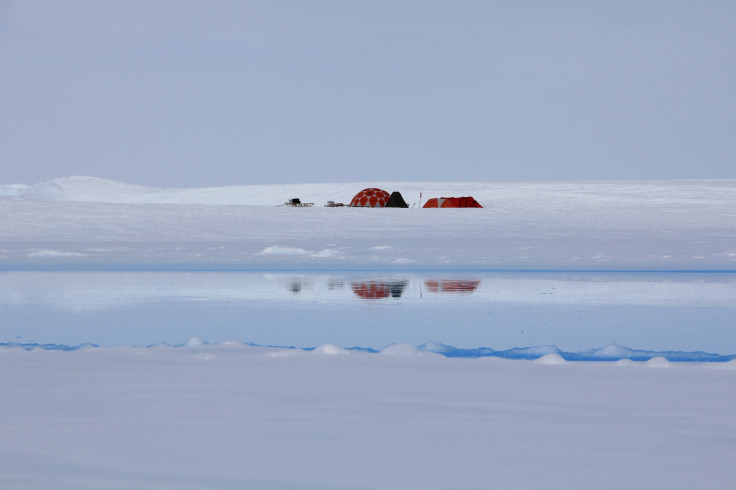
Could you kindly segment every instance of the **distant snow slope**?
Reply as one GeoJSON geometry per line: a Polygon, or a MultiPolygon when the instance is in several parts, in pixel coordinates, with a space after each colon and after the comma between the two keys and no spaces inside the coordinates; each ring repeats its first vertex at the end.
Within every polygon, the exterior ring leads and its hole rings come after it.
{"type": "Polygon", "coordinates": [[[615,182],[485,183],[365,183],[243,186],[191,189],[159,189],[88,177],[71,177],[29,186],[19,184],[0,186],[0,268],[47,267],[284,268],[420,268],[585,269],[736,269],[736,180],[615,182]],[[355,193],[368,185],[401,192],[413,209],[324,208],[326,201],[349,202],[355,193]],[[425,202],[429,197],[472,195],[485,207],[481,209],[418,209],[420,191],[425,202]],[[312,208],[297,209],[278,206],[294,196],[316,205],[312,208]]]}
{"type": "Polygon", "coordinates": [[[736,198],[736,180],[707,180],[604,182],[523,182],[519,183],[463,182],[444,183],[430,182],[374,182],[321,184],[245,185],[190,189],[148,187],[92,177],[76,176],[56,179],[30,186],[21,184],[0,185],[0,195],[35,200],[86,202],[155,204],[217,204],[273,206],[282,204],[292,197],[299,197],[304,202],[312,202],[320,206],[329,201],[348,203],[359,190],[368,187],[377,187],[389,191],[400,191],[409,205],[419,204],[419,194],[423,192],[422,203],[432,197],[471,195],[485,206],[499,205],[508,202],[516,206],[524,204],[528,206],[530,198],[543,206],[552,209],[606,202],[627,205],[724,203],[736,198]]]}

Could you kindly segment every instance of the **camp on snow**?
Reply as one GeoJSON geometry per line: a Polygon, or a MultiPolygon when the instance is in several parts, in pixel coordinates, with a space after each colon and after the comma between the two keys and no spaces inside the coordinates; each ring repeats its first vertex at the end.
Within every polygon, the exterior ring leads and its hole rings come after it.
{"type": "MultiPolygon", "coordinates": [[[[382,189],[373,187],[363,189],[355,195],[348,206],[351,207],[367,207],[408,208],[409,206],[404,199],[400,192],[396,191],[389,193],[382,189]]],[[[465,196],[463,197],[449,197],[431,198],[424,204],[423,208],[483,208],[472,196],[465,196]]],[[[304,203],[298,198],[293,198],[283,204],[292,207],[310,207],[314,205],[313,203],[304,203]]],[[[332,201],[328,201],[325,207],[342,207],[346,205],[332,201]]]]}
{"type": "Polygon", "coordinates": [[[362,190],[355,195],[350,203],[350,207],[388,207],[407,208],[409,207],[400,192],[395,191],[390,194],[386,191],[378,188],[367,188],[362,190]]]}
{"type": "Polygon", "coordinates": [[[483,208],[472,196],[465,196],[463,197],[451,197],[431,198],[424,204],[423,208],[483,208]]]}

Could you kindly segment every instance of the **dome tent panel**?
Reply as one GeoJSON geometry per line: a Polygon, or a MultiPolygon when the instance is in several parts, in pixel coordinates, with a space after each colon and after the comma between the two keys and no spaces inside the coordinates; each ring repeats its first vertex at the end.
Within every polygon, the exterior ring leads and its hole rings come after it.
{"type": "Polygon", "coordinates": [[[444,203],[444,198],[430,198],[423,206],[423,208],[437,208],[442,207],[443,201],[444,203]]]}
{"type": "Polygon", "coordinates": [[[459,197],[459,205],[456,207],[463,207],[482,208],[482,204],[481,206],[473,197],[469,196],[459,197]]]}
{"type": "Polygon", "coordinates": [[[423,207],[426,208],[482,208],[483,206],[478,203],[472,196],[465,196],[463,197],[450,197],[432,198],[427,201],[423,207]]]}
{"type": "Polygon", "coordinates": [[[390,194],[384,190],[376,188],[367,188],[362,190],[354,196],[350,204],[353,207],[385,207],[390,198],[390,194]]]}

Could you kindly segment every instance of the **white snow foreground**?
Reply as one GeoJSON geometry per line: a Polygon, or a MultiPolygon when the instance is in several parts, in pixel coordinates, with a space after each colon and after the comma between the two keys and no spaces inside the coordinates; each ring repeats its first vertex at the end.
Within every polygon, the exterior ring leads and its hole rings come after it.
{"type": "Polygon", "coordinates": [[[72,268],[239,269],[519,269],[736,270],[736,180],[621,182],[512,183],[374,183],[239,186],[193,189],[158,189],[87,177],[70,177],[33,185],[0,185],[0,268],[72,268]],[[325,201],[349,202],[355,193],[370,185],[402,193],[413,209],[324,208],[325,201]],[[484,209],[418,209],[420,191],[424,197],[474,195],[484,209]],[[277,207],[294,196],[318,204],[312,208],[277,207]]]}
{"type": "Polygon", "coordinates": [[[0,487],[7,489],[47,488],[66,489],[142,488],[379,489],[596,488],[736,489],[736,432],[735,363],[673,364],[660,359],[644,363],[568,363],[552,353],[535,362],[494,359],[450,359],[396,345],[383,356],[350,352],[332,346],[306,351],[247,347],[236,342],[210,347],[199,339],[186,348],[120,348],[59,352],[0,349],[0,391],[4,393],[0,432],[0,487]]]}

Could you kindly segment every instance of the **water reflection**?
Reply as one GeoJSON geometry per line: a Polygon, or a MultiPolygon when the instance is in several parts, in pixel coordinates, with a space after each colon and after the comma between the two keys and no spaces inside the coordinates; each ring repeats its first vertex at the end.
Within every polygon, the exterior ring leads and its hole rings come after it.
{"type": "Polygon", "coordinates": [[[261,302],[266,301],[281,302],[286,306],[315,301],[327,304],[373,303],[383,299],[397,300],[401,303],[445,304],[528,305],[587,305],[732,306],[736,301],[736,275],[730,274],[540,273],[492,273],[468,275],[407,274],[339,273],[183,272],[0,272],[0,305],[44,305],[64,310],[84,311],[126,307],[163,301],[198,302],[261,302]]]}
{"type": "Polygon", "coordinates": [[[304,288],[308,286],[308,283],[305,282],[300,280],[292,280],[292,281],[289,286],[288,290],[292,293],[297,293],[301,292],[304,288]]]}
{"type": "Polygon", "coordinates": [[[75,345],[89,342],[104,346],[148,345],[160,342],[180,343],[197,334],[212,342],[237,340],[265,345],[312,346],[326,344],[379,348],[402,342],[418,345],[433,341],[464,348],[490,347],[500,349],[552,344],[572,352],[614,344],[635,348],[657,350],[698,350],[728,354],[736,352],[736,274],[536,273],[413,273],[175,272],[0,272],[0,342],[33,342],[75,345]]]}
{"type": "Polygon", "coordinates": [[[409,281],[408,280],[394,281],[380,281],[371,280],[367,281],[351,282],[352,291],[360,298],[371,300],[386,298],[400,298],[409,281]]]}
{"type": "Polygon", "coordinates": [[[479,280],[472,280],[440,279],[427,279],[424,283],[428,291],[436,293],[471,293],[475,291],[482,282],[479,280]]]}

